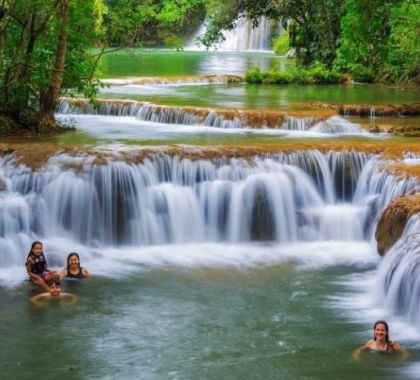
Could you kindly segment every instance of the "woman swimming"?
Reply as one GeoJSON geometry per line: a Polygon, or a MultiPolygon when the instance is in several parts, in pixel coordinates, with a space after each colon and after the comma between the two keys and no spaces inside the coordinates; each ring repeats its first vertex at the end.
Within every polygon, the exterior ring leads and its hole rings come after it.
{"type": "Polygon", "coordinates": [[[89,276],[90,274],[88,270],[80,265],[80,258],[78,254],[74,252],[73,252],[68,255],[67,260],[67,267],[62,270],[60,274],[62,278],[63,277],[69,279],[81,279],[89,276]]]}
{"type": "Polygon", "coordinates": [[[389,336],[389,328],[387,322],[382,320],[378,320],[374,325],[373,330],[373,339],[370,340],[365,344],[357,349],[353,353],[353,357],[357,362],[360,358],[360,355],[366,350],[370,350],[378,352],[386,353],[399,352],[403,354],[403,358],[406,359],[409,355],[409,353],[395,341],[390,341],[389,336]]]}

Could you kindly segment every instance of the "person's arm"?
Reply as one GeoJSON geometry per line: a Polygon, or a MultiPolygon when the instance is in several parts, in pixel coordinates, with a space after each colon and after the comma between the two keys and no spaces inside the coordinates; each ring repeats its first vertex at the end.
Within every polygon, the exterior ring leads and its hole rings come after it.
{"type": "Polygon", "coordinates": [[[410,354],[407,350],[406,350],[397,342],[392,342],[391,346],[394,351],[401,353],[401,356],[402,360],[405,360],[409,358],[410,354]]]}
{"type": "Polygon", "coordinates": [[[29,276],[34,279],[38,279],[39,277],[39,276],[31,272],[32,262],[32,260],[29,256],[26,263],[26,269],[29,276]]]}
{"type": "Polygon", "coordinates": [[[50,294],[48,293],[43,293],[36,295],[31,298],[30,297],[30,302],[34,304],[35,305],[40,306],[41,304],[41,302],[40,301],[50,297],[50,294]]]}
{"type": "Polygon", "coordinates": [[[60,278],[63,278],[67,276],[67,268],[63,268],[59,273],[60,273],[60,278]]]}
{"type": "Polygon", "coordinates": [[[85,268],[83,266],[82,271],[82,273],[84,277],[88,277],[90,276],[90,272],[85,268]]]}
{"type": "Polygon", "coordinates": [[[353,358],[356,362],[360,360],[360,355],[366,350],[370,348],[369,343],[371,342],[367,342],[367,343],[363,345],[355,350],[353,352],[352,356],[353,358]]]}
{"type": "Polygon", "coordinates": [[[61,292],[60,297],[65,298],[67,298],[69,300],[69,304],[71,304],[71,305],[76,303],[78,299],[78,297],[73,294],[69,293],[62,293],[61,292]]]}

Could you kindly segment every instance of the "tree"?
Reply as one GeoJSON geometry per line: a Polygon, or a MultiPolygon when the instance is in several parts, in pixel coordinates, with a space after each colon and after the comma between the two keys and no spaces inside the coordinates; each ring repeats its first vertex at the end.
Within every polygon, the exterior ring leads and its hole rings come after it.
{"type": "Polygon", "coordinates": [[[145,44],[152,46],[182,47],[183,43],[181,36],[187,35],[193,31],[204,18],[205,10],[204,5],[206,0],[107,0],[109,11],[105,20],[107,32],[107,39],[111,46],[133,45],[138,46],[145,44]]]}
{"type": "Polygon", "coordinates": [[[100,25],[105,8],[102,0],[4,0],[0,8],[0,113],[17,123],[38,131],[55,126],[54,112],[63,86],[76,88],[80,91],[88,90],[92,92],[92,76],[87,75],[94,70],[96,61],[89,57],[89,52],[93,43],[99,39],[101,34],[100,25]]]}
{"type": "Polygon", "coordinates": [[[302,63],[307,66],[318,60],[330,67],[335,59],[335,53],[339,43],[340,25],[344,0],[229,0],[225,1],[213,0],[209,2],[207,19],[208,27],[206,35],[202,39],[202,43],[208,47],[217,42],[223,40],[222,29],[232,29],[235,25],[235,21],[240,15],[244,15],[253,21],[254,25],[258,23],[259,16],[264,16],[279,21],[286,21],[289,25],[291,45],[299,49],[302,63]]]}

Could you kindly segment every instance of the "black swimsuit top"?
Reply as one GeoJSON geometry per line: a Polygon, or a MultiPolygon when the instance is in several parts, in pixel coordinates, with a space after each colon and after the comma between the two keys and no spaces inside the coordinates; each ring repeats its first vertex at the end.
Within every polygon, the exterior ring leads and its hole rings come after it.
{"type": "Polygon", "coordinates": [[[76,274],[71,273],[71,272],[69,268],[67,268],[67,273],[66,278],[70,278],[79,279],[85,278],[84,277],[82,270],[84,268],[80,267],[79,268],[79,272],[76,274]]]}
{"type": "Polygon", "coordinates": [[[40,275],[44,272],[47,266],[47,263],[44,255],[42,253],[39,257],[33,254],[29,254],[27,258],[27,261],[30,257],[32,261],[31,264],[31,272],[35,274],[40,275]]]}

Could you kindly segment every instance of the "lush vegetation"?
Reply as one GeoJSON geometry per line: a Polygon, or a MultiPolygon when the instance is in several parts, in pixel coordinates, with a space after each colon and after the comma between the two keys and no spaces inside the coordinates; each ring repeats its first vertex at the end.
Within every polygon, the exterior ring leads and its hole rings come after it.
{"type": "Polygon", "coordinates": [[[105,8],[102,0],[3,0],[0,8],[0,128],[5,129],[14,125],[22,126],[38,132],[56,127],[54,112],[63,89],[74,88],[88,95],[94,94],[98,85],[94,78],[96,59],[89,55],[89,48],[102,37],[102,19],[105,8]]]}
{"type": "MultiPolygon", "coordinates": [[[[255,23],[263,15],[288,25],[289,47],[296,47],[298,63],[301,67],[310,67],[316,62],[320,62],[327,68],[344,73],[350,73],[354,79],[358,81],[419,82],[420,71],[419,58],[420,5],[419,0],[222,0],[210,0],[207,18],[210,24],[206,35],[202,38],[202,42],[208,46],[224,38],[220,30],[233,28],[238,15],[245,14],[255,23]]],[[[284,39],[274,41],[274,49],[283,54],[288,41],[284,39]]]]}
{"type": "Polygon", "coordinates": [[[126,47],[140,46],[145,40],[150,44],[167,45],[178,48],[184,45],[179,36],[192,30],[204,16],[203,0],[1,0],[0,5],[0,134],[11,133],[25,129],[31,132],[46,132],[57,129],[54,113],[62,93],[74,93],[83,94],[93,100],[100,86],[97,76],[98,62],[109,46],[126,47]],[[99,47],[99,53],[92,52],[92,47],[99,47]]]}
{"type": "Polygon", "coordinates": [[[260,84],[258,83],[269,84],[330,84],[339,83],[341,79],[341,74],[334,70],[327,69],[325,66],[318,62],[317,62],[307,68],[291,66],[286,70],[278,71],[280,70],[273,69],[269,71],[263,71],[257,67],[253,67],[246,72],[245,81],[249,83],[260,84]]]}
{"type": "Polygon", "coordinates": [[[99,58],[109,47],[160,46],[182,48],[184,37],[193,31],[206,16],[209,29],[201,41],[208,46],[224,38],[220,30],[233,28],[238,15],[245,15],[256,23],[261,15],[282,23],[288,33],[273,44],[277,52],[284,53],[288,47],[296,47],[298,65],[287,72],[272,71],[264,72],[254,68],[247,73],[247,80],[253,83],[336,83],[340,78],[339,73],[350,73],[355,80],[365,81],[412,82],[420,78],[419,60],[420,0],[0,0],[0,128],[13,124],[37,131],[55,128],[54,112],[60,95],[66,92],[82,93],[94,99],[100,85],[96,77],[99,58]],[[99,47],[100,54],[92,53],[92,47],[99,47]]]}
{"type": "Polygon", "coordinates": [[[161,46],[172,47],[178,49],[182,49],[184,42],[182,37],[188,35],[196,29],[205,16],[205,0],[107,0],[108,12],[105,18],[105,27],[107,31],[107,40],[110,46],[161,46]]]}

